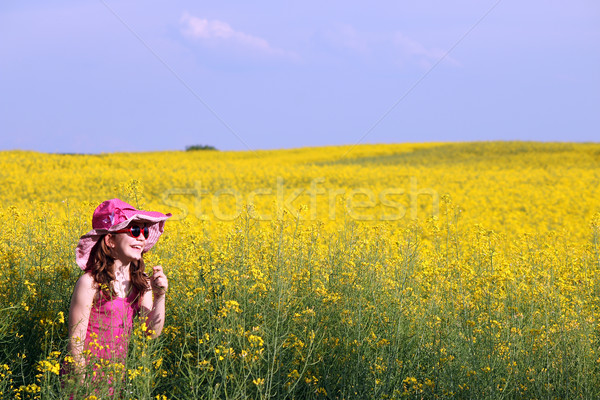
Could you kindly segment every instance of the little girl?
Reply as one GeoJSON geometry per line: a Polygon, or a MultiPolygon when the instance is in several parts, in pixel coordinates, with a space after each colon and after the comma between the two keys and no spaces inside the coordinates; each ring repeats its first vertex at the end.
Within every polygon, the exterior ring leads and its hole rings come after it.
{"type": "Polygon", "coordinates": [[[95,371],[92,381],[102,379],[103,373],[97,370],[99,365],[125,363],[134,316],[142,315],[153,338],[162,332],[165,316],[165,296],[168,286],[168,281],[161,266],[154,266],[152,277],[146,276],[143,254],[154,246],[163,232],[165,222],[171,215],[158,212],[141,211],[118,199],[113,199],[104,202],[97,207],[93,214],[92,224],[93,230],[81,237],[76,250],[76,262],[85,272],[76,283],[72,297],[69,314],[69,350],[75,367],[70,369],[83,381],[86,371],[95,371]]]}

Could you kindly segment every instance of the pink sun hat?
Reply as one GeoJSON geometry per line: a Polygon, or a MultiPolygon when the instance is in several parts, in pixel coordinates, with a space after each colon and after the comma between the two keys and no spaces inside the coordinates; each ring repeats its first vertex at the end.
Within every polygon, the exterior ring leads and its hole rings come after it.
{"type": "Polygon", "coordinates": [[[164,230],[165,221],[173,214],[167,213],[166,215],[159,212],[138,210],[129,204],[117,198],[105,201],[98,206],[93,213],[92,224],[93,229],[81,237],[76,249],[76,262],[83,271],[87,269],[90,256],[92,250],[102,236],[125,228],[135,221],[149,224],[149,236],[146,240],[144,252],[149,251],[157,242],[164,230]]]}

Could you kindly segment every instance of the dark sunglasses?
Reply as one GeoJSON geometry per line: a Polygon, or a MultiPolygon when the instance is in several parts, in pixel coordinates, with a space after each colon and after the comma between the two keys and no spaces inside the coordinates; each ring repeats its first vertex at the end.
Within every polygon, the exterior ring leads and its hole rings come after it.
{"type": "Polygon", "coordinates": [[[137,238],[143,233],[144,238],[148,240],[149,234],[149,228],[145,226],[144,227],[136,226],[131,226],[131,227],[116,231],[113,233],[129,233],[132,237],[137,238]]]}

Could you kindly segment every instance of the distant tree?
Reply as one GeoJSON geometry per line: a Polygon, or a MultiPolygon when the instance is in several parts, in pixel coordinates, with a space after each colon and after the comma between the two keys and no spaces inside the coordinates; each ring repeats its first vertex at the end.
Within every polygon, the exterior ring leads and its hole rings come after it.
{"type": "Polygon", "coordinates": [[[206,145],[193,145],[189,146],[186,146],[186,151],[192,151],[207,150],[211,150],[215,151],[217,150],[214,146],[206,145]]]}

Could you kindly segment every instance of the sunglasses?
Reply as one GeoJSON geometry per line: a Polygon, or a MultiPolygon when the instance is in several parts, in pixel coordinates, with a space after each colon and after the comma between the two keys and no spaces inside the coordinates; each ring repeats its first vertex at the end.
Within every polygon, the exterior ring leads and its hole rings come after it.
{"type": "Polygon", "coordinates": [[[131,226],[131,227],[116,231],[113,233],[127,233],[131,235],[132,237],[137,238],[142,234],[143,234],[144,238],[148,240],[149,234],[149,228],[145,226],[144,227],[136,226],[131,226]]]}

